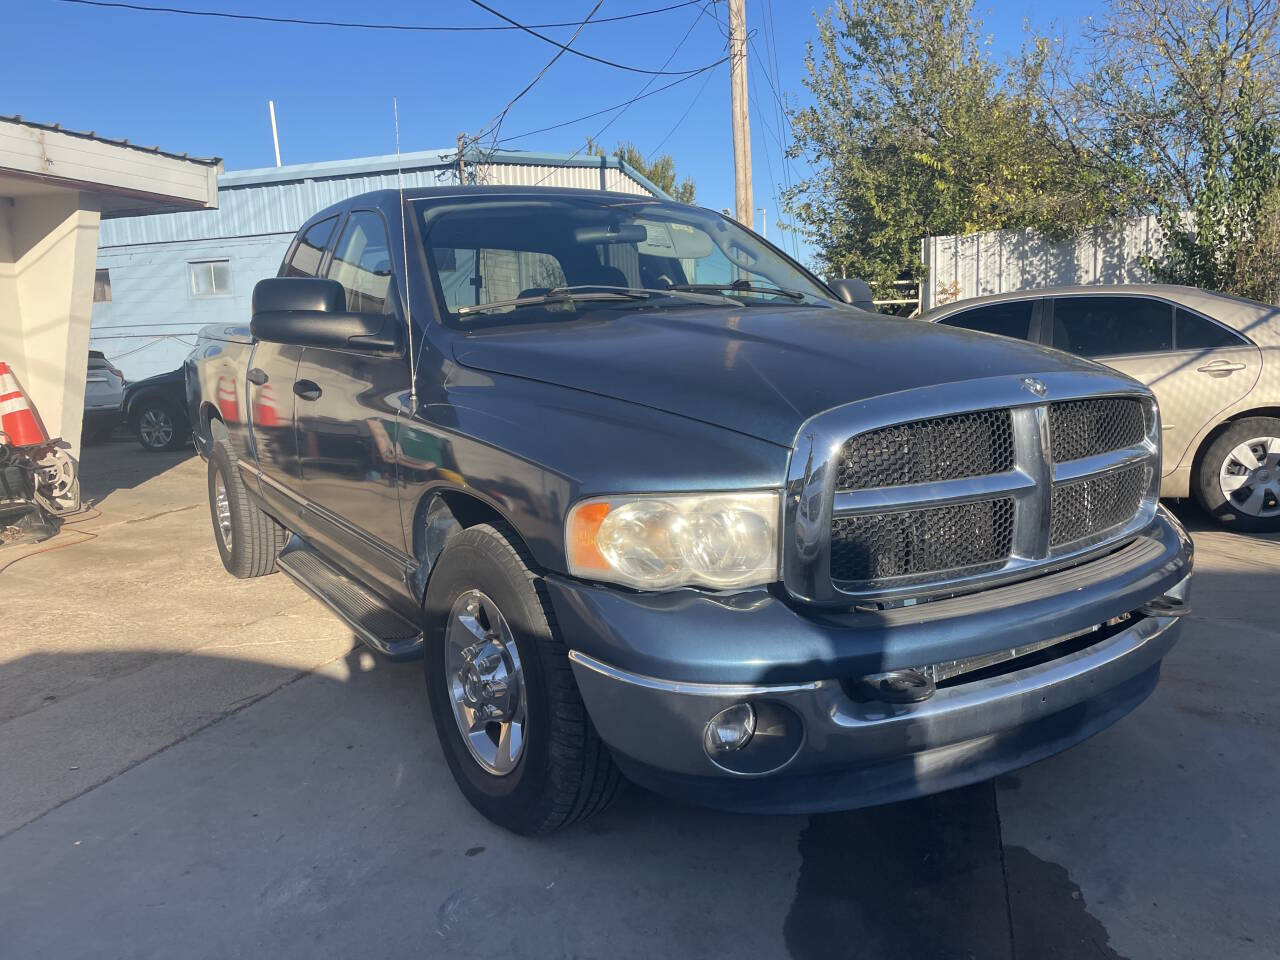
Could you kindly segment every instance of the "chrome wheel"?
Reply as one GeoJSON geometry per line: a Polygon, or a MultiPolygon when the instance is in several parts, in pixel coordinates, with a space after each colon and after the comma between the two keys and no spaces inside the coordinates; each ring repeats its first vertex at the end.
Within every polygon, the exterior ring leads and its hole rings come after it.
{"type": "Polygon", "coordinates": [[[166,411],[155,408],[147,408],[140,417],[138,424],[138,432],[141,440],[147,447],[158,448],[163,447],[172,441],[175,434],[175,426],[172,419],[166,411]]]}
{"type": "Polygon", "coordinates": [[[525,747],[526,691],[518,651],[509,626],[498,608],[490,598],[478,590],[470,590],[461,594],[452,605],[445,636],[445,679],[458,728],[472,756],[487,772],[500,776],[512,773],[525,747]]]}
{"type": "Polygon", "coordinates": [[[227,550],[231,550],[233,533],[230,505],[224,479],[219,471],[214,482],[214,508],[217,528],[222,541],[227,550]]]}
{"type": "Polygon", "coordinates": [[[1252,517],[1267,518],[1280,516],[1280,437],[1263,437],[1249,440],[1239,444],[1230,451],[1220,467],[1219,482],[1223,496],[1233,508],[1252,517]]]}

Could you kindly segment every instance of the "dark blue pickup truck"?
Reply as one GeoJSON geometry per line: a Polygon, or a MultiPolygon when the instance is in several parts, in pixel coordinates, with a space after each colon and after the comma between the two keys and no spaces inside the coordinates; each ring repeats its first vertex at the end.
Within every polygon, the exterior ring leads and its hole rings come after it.
{"type": "Polygon", "coordinates": [[[1149,390],[1092,362],[1001,337],[880,318],[852,307],[854,283],[824,283],[757,235],[710,211],[629,195],[567,190],[479,187],[369,193],[316,214],[291,243],[278,277],[257,284],[249,328],[206,329],[187,365],[189,415],[207,472],[216,543],[228,572],[243,578],[282,570],[341,617],[371,647],[397,659],[423,655],[435,728],[458,786],[484,815],[519,833],[546,832],[600,810],[628,778],[668,794],[741,811],[817,811],[888,802],[983,779],[1062,750],[1114,722],[1150,694],[1187,606],[1192,547],[1180,525],[1158,505],[1161,419],[1149,390]]]}

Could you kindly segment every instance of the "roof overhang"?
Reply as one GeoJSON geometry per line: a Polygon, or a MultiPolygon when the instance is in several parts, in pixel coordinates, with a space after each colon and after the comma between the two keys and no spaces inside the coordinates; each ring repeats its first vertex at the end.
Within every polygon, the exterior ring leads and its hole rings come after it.
{"type": "Polygon", "coordinates": [[[104,217],[124,216],[165,211],[209,209],[217,206],[217,179],[223,164],[217,158],[197,159],[97,136],[0,116],[0,196],[20,197],[74,192],[93,194],[104,217]]]}

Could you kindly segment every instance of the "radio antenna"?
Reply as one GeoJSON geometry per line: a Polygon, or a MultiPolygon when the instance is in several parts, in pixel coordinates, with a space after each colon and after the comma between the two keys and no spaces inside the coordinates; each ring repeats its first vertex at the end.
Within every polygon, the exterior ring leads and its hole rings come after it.
{"type": "Polygon", "coordinates": [[[401,163],[398,115],[398,98],[393,95],[393,107],[398,183],[401,219],[404,305],[411,378],[409,400],[411,418],[417,410],[416,381],[416,366],[417,352],[414,348],[409,289],[407,246],[407,215],[404,196],[404,181],[401,163]]]}

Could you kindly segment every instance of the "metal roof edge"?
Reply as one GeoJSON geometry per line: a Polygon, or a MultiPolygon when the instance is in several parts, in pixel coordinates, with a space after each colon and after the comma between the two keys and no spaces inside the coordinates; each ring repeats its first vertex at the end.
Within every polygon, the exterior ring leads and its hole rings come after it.
{"type": "Polygon", "coordinates": [[[157,146],[148,146],[132,143],[127,139],[106,137],[99,135],[94,131],[79,131],[66,128],[57,123],[49,124],[25,119],[20,115],[0,115],[0,121],[39,130],[54,132],[77,138],[90,140],[107,145],[146,153],[171,159],[185,161],[201,165],[222,167],[222,158],[212,157],[204,158],[191,156],[186,153],[178,153],[165,150],[157,146]]]}
{"type": "MultiPolygon", "coordinates": [[[[451,167],[457,162],[457,148],[405,152],[398,157],[394,154],[223,172],[218,179],[219,189],[377,173],[393,173],[400,169],[407,171],[451,167]]],[[[613,157],[470,148],[464,152],[464,161],[469,164],[494,163],[512,165],[536,165],[570,167],[607,168],[619,170],[659,198],[671,199],[669,195],[629,164],[613,157]]]]}

